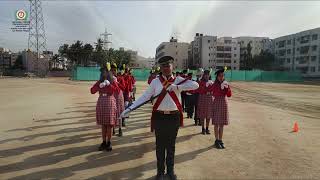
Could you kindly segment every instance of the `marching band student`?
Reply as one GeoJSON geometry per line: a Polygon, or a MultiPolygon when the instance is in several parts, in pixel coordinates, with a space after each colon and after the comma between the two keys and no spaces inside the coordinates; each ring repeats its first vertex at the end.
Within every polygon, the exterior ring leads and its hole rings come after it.
{"type": "Polygon", "coordinates": [[[176,139],[179,128],[179,126],[183,126],[183,113],[181,104],[180,95],[181,91],[196,90],[199,86],[195,81],[191,81],[180,77],[175,78],[172,74],[173,66],[173,58],[170,56],[163,56],[157,61],[160,65],[162,73],[160,76],[153,80],[147,90],[129,107],[120,115],[125,117],[131,110],[136,108],[140,105],[148,101],[152,97],[159,95],[153,107],[151,121],[151,127],[152,131],[155,130],[156,142],[157,170],[157,174],[156,179],[164,179],[165,165],[165,161],[167,166],[167,174],[171,180],[176,180],[177,178],[174,172],[174,163],[175,149],[176,139]]]}
{"type": "MultiPolygon", "coordinates": [[[[195,92],[194,90],[195,106],[195,111],[194,109],[195,114],[194,117],[195,125],[201,126],[201,124],[200,120],[197,115],[198,103],[199,96],[199,92],[196,90],[195,92]]],[[[201,68],[199,68],[196,75],[196,82],[199,84],[203,74],[203,69],[201,68]]]]}
{"type": "MultiPolygon", "coordinates": [[[[195,96],[196,90],[190,90],[185,92],[185,100],[186,106],[187,118],[192,118],[193,116],[195,105],[197,103],[195,99],[195,96]]],[[[192,73],[188,73],[187,78],[187,79],[192,80],[192,73]]]]}
{"type": "Polygon", "coordinates": [[[130,104],[133,102],[131,101],[135,101],[136,87],[136,81],[133,75],[132,70],[130,67],[129,73],[129,77],[132,85],[132,89],[130,93],[130,98],[131,96],[130,100],[130,104]]]}
{"type": "Polygon", "coordinates": [[[157,75],[154,70],[151,70],[150,72],[150,76],[148,78],[148,82],[149,86],[153,79],[154,79],[158,76],[157,75]]]}
{"type": "MultiPolygon", "coordinates": [[[[181,97],[182,103],[183,111],[186,112],[186,92],[181,92],[181,97]]],[[[187,78],[187,73],[188,71],[187,70],[183,70],[180,75],[182,78],[187,78]]]]}
{"type": "MultiPolygon", "coordinates": [[[[125,68],[125,70],[123,76],[124,79],[126,83],[126,87],[123,94],[124,94],[125,108],[127,108],[128,107],[130,102],[132,101],[131,98],[132,98],[131,96],[133,89],[133,81],[129,71],[131,70],[129,68],[125,68]]],[[[124,127],[126,126],[125,122],[125,118],[123,118],[122,121],[122,126],[124,127]]],[[[126,118],[128,118],[127,116],[126,118]]]]}
{"type": "Polygon", "coordinates": [[[91,89],[91,94],[95,94],[95,93],[99,92],[99,96],[96,107],[96,124],[101,125],[102,135],[103,142],[101,144],[99,148],[99,151],[105,150],[110,151],[112,150],[111,141],[112,133],[112,129],[116,123],[117,119],[117,117],[116,112],[117,114],[116,100],[114,96],[115,93],[119,93],[119,89],[116,82],[114,82],[112,73],[106,68],[101,68],[101,79],[94,84],[91,89]]]}
{"type": "Polygon", "coordinates": [[[225,149],[224,144],[222,140],[224,126],[229,124],[229,116],[227,98],[225,97],[231,97],[232,93],[231,94],[231,89],[227,81],[224,80],[224,71],[223,69],[215,72],[216,78],[215,82],[211,88],[213,93],[214,98],[213,105],[213,115],[212,124],[214,125],[215,137],[216,139],[214,145],[219,149],[225,149]]]}
{"type": "Polygon", "coordinates": [[[199,93],[197,111],[197,116],[200,120],[202,125],[202,134],[210,134],[209,127],[210,119],[214,118],[213,117],[213,108],[212,110],[213,102],[214,97],[213,99],[212,93],[209,87],[210,86],[214,83],[210,80],[209,81],[210,72],[209,70],[205,70],[203,75],[199,83],[199,89],[196,91],[199,93]],[[206,130],[204,127],[204,119],[206,119],[206,130]]]}
{"type": "MultiPolygon", "coordinates": [[[[116,101],[117,105],[117,121],[120,121],[117,123],[119,126],[119,132],[118,136],[122,137],[121,136],[123,135],[122,130],[122,120],[120,120],[118,119],[120,116],[121,112],[123,112],[125,108],[124,107],[124,102],[123,91],[125,88],[126,87],[125,80],[122,78],[121,73],[118,73],[117,75],[117,66],[113,64],[112,66],[111,64],[111,70],[113,74],[114,82],[116,82],[119,88],[119,92],[114,94],[116,101]]],[[[113,129],[113,134],[115,134],[115,126],[113,129]]]]}
{"type": "MultiPolygon", "coordinates": [[[[157,78],[157,73],[153,70],[151,70],[150,73],[150,75],[148,79],[148,84],[150,85],[153,79],[157,78]]],[[[151,100],[151,104],[153,105],[153,100],[151,100]]]]}

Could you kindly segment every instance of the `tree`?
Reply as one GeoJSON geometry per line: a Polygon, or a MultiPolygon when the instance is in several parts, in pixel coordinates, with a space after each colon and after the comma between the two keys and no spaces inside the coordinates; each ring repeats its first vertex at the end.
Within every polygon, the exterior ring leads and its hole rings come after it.
{"type": "Polygon", "coordinates": [[[84,45],[81,53],[83,58],[82,57],[83,63],[82,61],[81,65],[88,66],[90,61],[92,60],[92,56],[93,50],[94,49],[92,45],[87,43],[87,44],[84,45]]]}
{"type": "Polygon", "coordinates": [[[258,69],[268,71],[274,70],[275,64],[275,56],[271,53],[267,51],[264,51],[262,50],[259,55],[254,56],[252,61],[253,63],[252,68],[254,69],[258,69]]]}
{"type": "Polygon", "coordinates": [[[79,40],[69,46],[68,44],[64,44],[60,46],[58,51],[60,56],[66,58],[71,61],[72,65],[77,65],[88,66],[90,61],[96,62],[98,65],[103,66],[107,63],[105,62],[115,63],[120,65],[123,64],[129,64],[131,60],[131,56],[129,52],[128,51],[120,50],[115,50],[111,48],[107,50],[103,50],[103,42],[101,38],[99,38],[95,44],[94,42],[94,48],[91,44],[87,43],[83,45],[83,43],[79,40]]]}
{"type": "Polygon", "coordinates": [[[107,61],[107,54],[103,49],[103,42],[101,38],[99,38],[95,44],[95,52],[94,50],[92,60],[101,66],[101,67],[105,65],[107,61]]]}
{"type": "Polygon", "coordinates": [[[58,50],[58,52],[61,57],[67,57],[67,56],[69,49],[69,45],[67,44],[63,44],[65,45],[60,46],[58,50]]]}
{"type": "Polygon", "coordinates": [[[82,46],[83,48],[82,42],[78,40],[78,41],[70,46],[67,52],[67,56],[70,60],[73,65],[76,65],[81,64],[82,60],[80,59],[82,58],[80,52],[81,54],[82,46]]]}

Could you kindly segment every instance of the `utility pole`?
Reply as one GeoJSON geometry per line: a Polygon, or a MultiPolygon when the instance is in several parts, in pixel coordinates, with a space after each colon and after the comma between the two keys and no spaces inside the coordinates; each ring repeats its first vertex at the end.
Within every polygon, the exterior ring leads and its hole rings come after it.
{"type": "Polygon", "coordinates": [[[28,51],[32,51],[36,52],[36,61],[33,61],[33,67],[36,74],[37,75],[45,75],[43,71],[43,67],[42,65],[40,70],[39,65],[39,64],[44,63],[39,61],[40,54],[47,50],[46,43],[45,29],[44,24],[44,20],[42,10],[42,5],[41,0],[29,0],[30,2],[30,19],[29,30],[28,47],[28,51]]]}

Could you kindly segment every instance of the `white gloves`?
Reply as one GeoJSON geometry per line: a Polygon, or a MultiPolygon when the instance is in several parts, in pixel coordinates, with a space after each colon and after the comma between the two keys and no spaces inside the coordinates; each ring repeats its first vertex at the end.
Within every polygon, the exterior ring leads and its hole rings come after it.
{"type": "Polygon", "coordinates": [[[106,80],[98,85],[100,86],[98,87],[102,88],[106,86],[109,86],[110,84],[111,83],[107,80],[106,80]]]}
{"type": "Polygon", "coordinates": [[[131,110],[132,109],[128,108],[127,109],[123,111],[120,115],[120,117],[121,119],[127,117],[129,113],[131,110]]]}
{"type": "Polygon", "coordinates": [[[229,85],[227,81],[223,81],[221,84],[221,89],[223,90],[225,88],[229,88],[229,85]]]}
{"type": "Polygon", "coordinates": [[[210,80],[206,83],[206,87],[210,86],[211,85],[215,83],[211,80],[210,80]]]}
{"type": "Polygon", "coordinates": [[[170,91],[178,90],[178,85],[172,84],[167,88],[167,91],[172,92],[170,91]]]}

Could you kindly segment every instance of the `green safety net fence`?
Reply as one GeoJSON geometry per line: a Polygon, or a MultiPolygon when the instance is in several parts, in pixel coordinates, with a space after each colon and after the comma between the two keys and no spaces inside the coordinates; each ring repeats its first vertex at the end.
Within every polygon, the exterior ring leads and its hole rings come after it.
{"type": "MultiPolygon", "coordinates": [[[[266,71],[252,71],[232,70],[227,70],[225,73],[225,77],[227,81],[247,81],[270,82],[299,82],[303,81],[302,75],[298,72],[266,71]]],[[[75,67],[72,72],[72,79],[79,81],[94,81],[99,79],[100,74],[99,67],[75,67]]],[[[133,69],[133,74],[136,80],[146,81],[149,77],[150,69],[133,69]]],[[[192,72],[195,78],[196,70],[189,70],[189,72],[192,72]]],[[[214,72],[211,73],[212,79],[215,77],[214,72]]],[[[180,72],[182,70],[175,70],[180,72]]]]}

